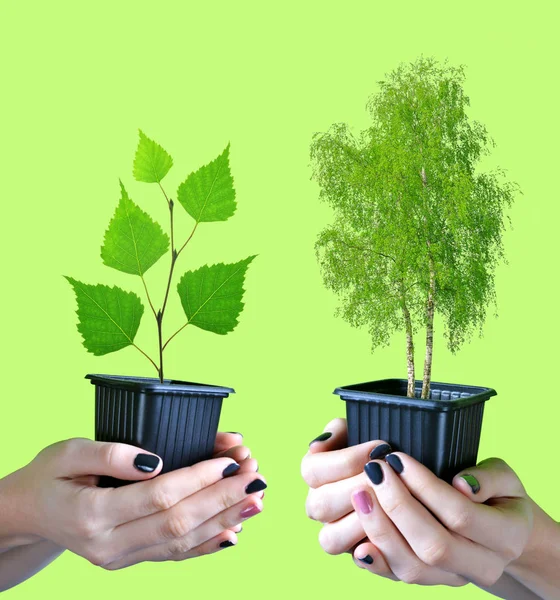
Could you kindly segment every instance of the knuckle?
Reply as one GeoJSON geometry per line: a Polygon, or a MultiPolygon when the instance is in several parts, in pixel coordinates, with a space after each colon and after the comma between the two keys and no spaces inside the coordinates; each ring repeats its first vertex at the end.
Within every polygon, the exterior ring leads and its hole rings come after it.
{"type": "Polygon", "coordinates": [[[102,567],[111,563],[111,557],[105,548],[99,547],[92,547],[83,555],[91,564],[95,566],[102,567]]]}
{"type": "Polygon", "coordinates": [[[173,514],[168,517],[164,523],[162,532],[164,537],[168,539],[173,539],[186,537],[192,528],[189,518],[182,514],[173,514]]]}
{"type": "Polygon", "coordinates": [[[172,495],[167,488],[160,484],[153,487],[154,488],[151,494],[149,502],[151,508],[159,512],[168,510],[173,507],[175,503],[172,495]]]}
{"type": "Polygon", "coordinates": [[[496,584],[503,574],[503,569],[496,567],[488,567],[484,572],[480,574],[478,578],[478,582],[484,587],[491,587],[496,584]]]}
{"type": "Polygon", "coordinates": [[[523,552],[524,548],[524,544],[517,540],[512,540],[509,544],[505,545],[501,551],[501,555],[508,563],[518,559],[523,552]]]}
{"type": "Polygon", "coordinates": [[[111,443],[105,443],[99,450],[99,457],[103,464],[107,465],[108,467],[112,467],[116,466],[118,462],[119,448],[117,444],[111,443]]]}
{"type": "Polygon", "coordinates": [[[333,532],[329,526],[324,526],[321,530],[319,534],[319,542],[321,547],[327,554],[332,555],[337,555],[342,553],[343,551],[340,546],[339,537],[333,532]]]}
{"type": "Polygon", "coordinates": [[[98,532],[98,526],[97,522],[94,518],[90,517],[81,518],[76,522],[74,527],[76,532],[80,538],[89,541],[93,540],[96,536],[98,532]]]}
{"type": "Polygon", "coordinates": [[[447,520],[446,524],[449,529],[457,533],[461,534],[465,532],[470,528],[472,517],[471,511],[466,507],[461,508],[450,517],[447,520]]]}
{"type": "Polygon", "coordinates": [[[406,506],[404,501],[402,497],[396,496],[392,496],[383,503],[383,508],[386,514],[393,520],[393,518],[398,518],[401,513],[405,510],[406,506]]]}
{"type": "Polygon", "coordinates": [[[175,541],[170,544],[168,554],[170,559],[180,559],[183,555],[187,553],[192,549],[192,545],[190,541],[188,536],[183,538],[175,541]]]}
{"type": "Polygon", "coordinates": [[[449,556],[449,545],[446,540],[438,539],[421,551],[419,558],[426,564],[433,567],[441,567],[447,564],[449,556]]]}
{"type": "Polygon", "coordinates": [[[419,584],[422,582],[424,573],[424,567],[419,563],[415,563],[414,565],[403,571],[398,573],[398,579],[407,584],[419,584]]]}

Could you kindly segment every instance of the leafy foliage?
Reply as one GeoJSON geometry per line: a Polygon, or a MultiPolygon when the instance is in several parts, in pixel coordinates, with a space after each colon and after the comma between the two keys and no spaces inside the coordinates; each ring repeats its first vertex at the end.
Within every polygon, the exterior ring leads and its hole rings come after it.
{"type": "Polygon", "coordinates": [[[186,211],[198,222],[225,221],[233,215],[236,209],[235,192],[229,165],[229,144],[221,155],[189,176],[178,188],[177,198],[186,211]]]}
{"type": "Polygon", "coordinates": [[[328,132],[315,134],[311,146],[313,177],[320,187],[320,198],[334,209],[334,222],[318,236],[316,249],[325,285],[339,295],[341,302],[339,314],[352,325],[369,328],[373,349],[388,342],[391,334],[406,327],[407,308],[413,332],[427,325],[427,299],[433,273],[435,280],[435,308],[442,315],[449,348],[454,352],[477,330],[481,331],[488,306],[495,303],[494,273],[497,263],[504,258],[502,239],[505,211],[511,204],[518,189],[516,184],[505,181],[504,171],[479,172],[479,163],[493,145],[485,127],[467,116],[469,100],[464,91],[464,68],[439,63],[432,58],[421,58],[410,64],[404,64],[388,74],[368,103],[371,125],[355,136],[344,123],[334,124],[328,132]]]}
{"type": "Polygon", "coordinates": [[[242,310],[244,305],[242,301],[244,290],[243,286],[247,269],[250,263],[254,260],[255,256],[251,256],[236,263],[228,264],[222,263],[210,266],[204,266],[194,271],[190,271],[184,274],[177,287],[181,302],[189,323],[199,328],[221,334],[225,334],[233,330],[238,323],[238,317],[242,310]]]}
{"type": "Polygon", "coordinates": [[[98,356],[114,352],[133,344],[139,327],[144,308],[137,294],[125,291],[120,288],[103,285],[93,285],[85,284],[70,277],[65,277],[74,289],[78,305],[77,313],[79,318],[78,329],[83,338],[83,344],[88,351],[98,356]]]}
{"type": "Polygon", "coordinates": [[[175,268],[180,255],[192,238],[200,222],[223,221],[232,216],[236,210],[235,192],[229,165],[229,144],[217,158],[188,176],[177,190],[177,198],[194,220],[193,229],[182,244],[176,244],[178,234],[174,229],[174,203],[166,194],[160,183],[173,165],[172,157],[158,144],[139,130],[139,141],[133,164],[133,175],[139,182],[158,183],[170,214],[170,237],[165,233],[159,224],[131,200],[121,181],[121,198],[105,233],[101,254],[104,264],[119,271],[140,276],[157,328],[158,337],[159,365],[134,343],[144,309],[139,297],[116,287],[85,284],[70,277],[65,277],[73,287],[78,305],[78,330],[82,335],[85,348],[96,355],[103,355],[132,345],[144,355],[157,370],[160,380],[164,381],[163,353],[170,341],[189,324],[222,335],[234,330],[243,309],[244,282],[247,269],[255,257],[251,256],[237,263],[206,266],[184,274],[178,285],[179,296],[188,320],[164,342],[163,323],[175,268]],[[171,248],[170,268],[161,306],[158,310],[152,301],[144,275],[171,248]]]}
{"type": "Polygon", "coordinates": [[[162,231],[161,226],[154,221],[130,199],[121,181],[121,199],[107,230],[101,250],[101,256],[105,265],[123,272],[141,276],[169,250],[169,236],[162,231]]]}

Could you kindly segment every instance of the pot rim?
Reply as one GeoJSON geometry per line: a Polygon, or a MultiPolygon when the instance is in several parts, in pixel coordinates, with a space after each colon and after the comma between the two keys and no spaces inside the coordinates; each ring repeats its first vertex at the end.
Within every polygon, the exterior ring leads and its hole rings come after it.
{"type": "Polygon", "coordinates": [[[192,392],[200,394],[215,395],[226,397],[230,394],[235,392],[234,388],[176,380],[165,379],[163,384],[156,378],[101,374],[88,374],[84,377],[89,380],[94,385],[102,385],[115,388],[125,389],[138,392],[173,394],[173,393],[182,394],[186,392],[192,392]]]}

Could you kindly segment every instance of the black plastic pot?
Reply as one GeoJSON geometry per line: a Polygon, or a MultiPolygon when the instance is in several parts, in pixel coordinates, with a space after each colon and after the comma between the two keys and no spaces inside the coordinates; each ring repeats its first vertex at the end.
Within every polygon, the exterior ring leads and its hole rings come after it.
{"type": "MultiPolygon", "coordinates": [[[[99,441],[127,443],[156,454],[162,458],[164,473],[211,458],[215,442],[223,399],[235,391],[230,388],[178,381],[167,380],[162,384],[159,379],[90,374],[86,376],[95,387],[95,439],[99,441]]],[[[125,483],[111,478],[103,478],[99,485],[103,487],[121,485],[125,483]]]]}
{"type": "Polygon", "coordinates": [[[334,392],[346,401],[349,446],[380,439],[388,442],[394,450],[405,452],[419,461],[441,478],[449,482],[460,470],[476,465],[485,401],[496,394],[495,389],[431,382],[430,399],[420,399],[422,381],[416,381],[415,398],[407,398],[407,381],[400,379],[386,379],[336,388],[334,392]]]}

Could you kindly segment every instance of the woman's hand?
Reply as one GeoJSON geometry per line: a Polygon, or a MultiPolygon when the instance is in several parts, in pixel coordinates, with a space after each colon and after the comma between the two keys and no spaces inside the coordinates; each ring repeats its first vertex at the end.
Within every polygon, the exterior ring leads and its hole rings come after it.
{"type": "Polygon", "coordinates": [[[67,549],[84,557],[94,564],[112,570],[145,561],[180,560],[211,553],[236,544],[241,522],[259,513],[263,509],[262,499],[265,481],[257,472],[257,462],[251,458],[249,449],[239,445],[243,438],[238,434],[218,434],[215,458],[154,478],[160,472],[162,465],[160,458],[128,445],[96,442],[84,439],[74,439],[58,443],[43,450],[30,464],[0,481],[0,503],[3,507],[0,522],[0,551],[47,540],[50,544],[67,549]],[[104,475],[139,482],[119,488],[96,488],[98,477],[104,475]]]}
{"type": "Polygon", "coordinates": [[[559,570],[553,566],[560,556],[560,533],[558,525],[529,499],[515,473],[500,459],[491,459],[455,477],[451,487],[412,458],[401,453],[392,453],[389,445],[379,440],[346,449],[346,422],[339,418],[326,426],[325,433],[311,443],[310,448],[302,463],[302,474],[311,488],[306,504],[309,517],[324,523],[320,536],[321,546],[332,555],[352,551],[356,565],[378,574],[411,583],[459,586],[471,581],[499,595],[501,590],[516,588],[513,596],[508,590],[503,597],[530,598],[532,590],[544,598],[560,597],[559,570]]]}

